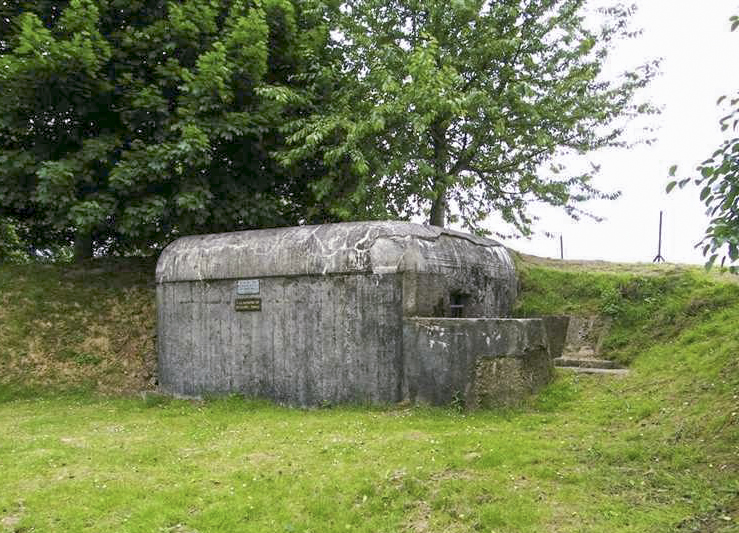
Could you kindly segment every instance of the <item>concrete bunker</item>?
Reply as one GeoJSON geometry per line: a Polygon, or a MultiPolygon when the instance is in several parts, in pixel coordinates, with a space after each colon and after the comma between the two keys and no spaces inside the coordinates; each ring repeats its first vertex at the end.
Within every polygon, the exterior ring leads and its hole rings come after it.
{"type": "Polygon", "coordinates": [[[160,387],[166,392],[188,396],[224,393],[237,393],[268,398],[290,405],[311,406],[342,403],[388,404],[404,400],[443,405],[463,396],[468,405],[513,404],[548,380],[552,373],[551,340],[556,330],[545,321],[508,319],[516,294],[516,270],[505,248],[495,241],[445,229],[403,222],[359,222],[248,231],[179,238],[164,250],[157,265],[158,369],[160,387]]]}

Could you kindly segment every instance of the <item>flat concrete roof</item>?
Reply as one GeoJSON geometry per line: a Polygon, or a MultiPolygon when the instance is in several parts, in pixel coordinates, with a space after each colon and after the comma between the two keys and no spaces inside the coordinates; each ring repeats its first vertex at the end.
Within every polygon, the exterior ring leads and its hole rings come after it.
{"type": "Polygon", "coordinates": [[[448,271],[469,266],[499,270],[501,262],[510,263],[510,258],[501,244],[493,240],[442,228],[398,221],[370,221],[265,229],[183,237],[171,243],[161,254],[156,269],[156,283],[186,281],[328,274],[367,273],[381,274],[408,271],[430,272],[448,271]]]}

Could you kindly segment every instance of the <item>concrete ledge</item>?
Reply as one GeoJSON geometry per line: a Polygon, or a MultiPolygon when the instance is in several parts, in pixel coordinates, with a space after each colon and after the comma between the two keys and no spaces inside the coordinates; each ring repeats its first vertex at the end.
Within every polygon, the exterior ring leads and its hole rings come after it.
{"type": "Polygon", "coordinates": [[[598,368],[601,369],[617,369],[622,368],[619,364],[614,361],[603,359],[583,358],[559,357],[554,359],[555,366],[560,367],[598,368]]]}
{"type": "Polygon", "coordinates": [[[413,402],[440,405],[463,401],[468,408],[519,405],[526,397],[546,384],[553,377],[553,360],[549,350],[549,339],[546,325],[542,319],[514,319],[492,318],[464,319],[405,317],[403,321],[404,396],[413,402]]]}
{"type": "Polygon", "coordinates": [[[625,368],[614,368],[610,369],[602,368],[578,367],[566,366],[558,366],[557,368],[562,371],[598,375],[605,375],[624,376],[629,374],[629,370],[625,368]]]}
{"type": "Polygon", "coordinates": [[[542,317],[547,334],[550,355],[554,358],[561,357],[565,346],[570,321],[570,317],[566,315],[550,315],[542,317]]]}

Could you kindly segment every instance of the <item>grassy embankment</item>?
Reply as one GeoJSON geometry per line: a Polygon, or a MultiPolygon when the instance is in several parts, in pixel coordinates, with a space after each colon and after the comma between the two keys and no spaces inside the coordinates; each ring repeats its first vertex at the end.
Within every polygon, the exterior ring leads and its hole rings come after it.
{"type": "Polygon", "coordinates": [[[606,346],[607,354],[632,366],[628,378],[592,377],[564,374],[529,405],[516,410],[466,413],[448,409],[409,408],[293,410],[236,398],[191,402],[130,393],[149,386],[153,360],[153,294],[149,270],[140,268],[120,273],[66,270],[58,267],[0,267],[0,531],[245,532],[399,532],[592,532],[739,531],[739,286],[685,269],[603,265],[539,264],[530,258],[523,261],[519,315],[547,313],[604,314],[613,320],[606,346]]]}

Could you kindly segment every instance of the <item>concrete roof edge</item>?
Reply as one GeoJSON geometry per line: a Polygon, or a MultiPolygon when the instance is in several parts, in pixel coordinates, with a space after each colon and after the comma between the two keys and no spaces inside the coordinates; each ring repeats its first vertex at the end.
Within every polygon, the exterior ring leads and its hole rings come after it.
{"type": "Polygon", "coordinates": [[[170,243],[162,252],[157,263],[156,274],[157,283],[183,281],[288,275],[305,275],[344,272],[371,272],[383,269],[383,265],[372,265],[369,251],[378,239],[400,239],[408,237],[422,241],[437,241],[441,235],[462,239],[475,245],[490,248],[503,246],[496,241],[453,230],[401,221],[365,221],[262,229],[205,235],[185,236],[170,243]]]}

